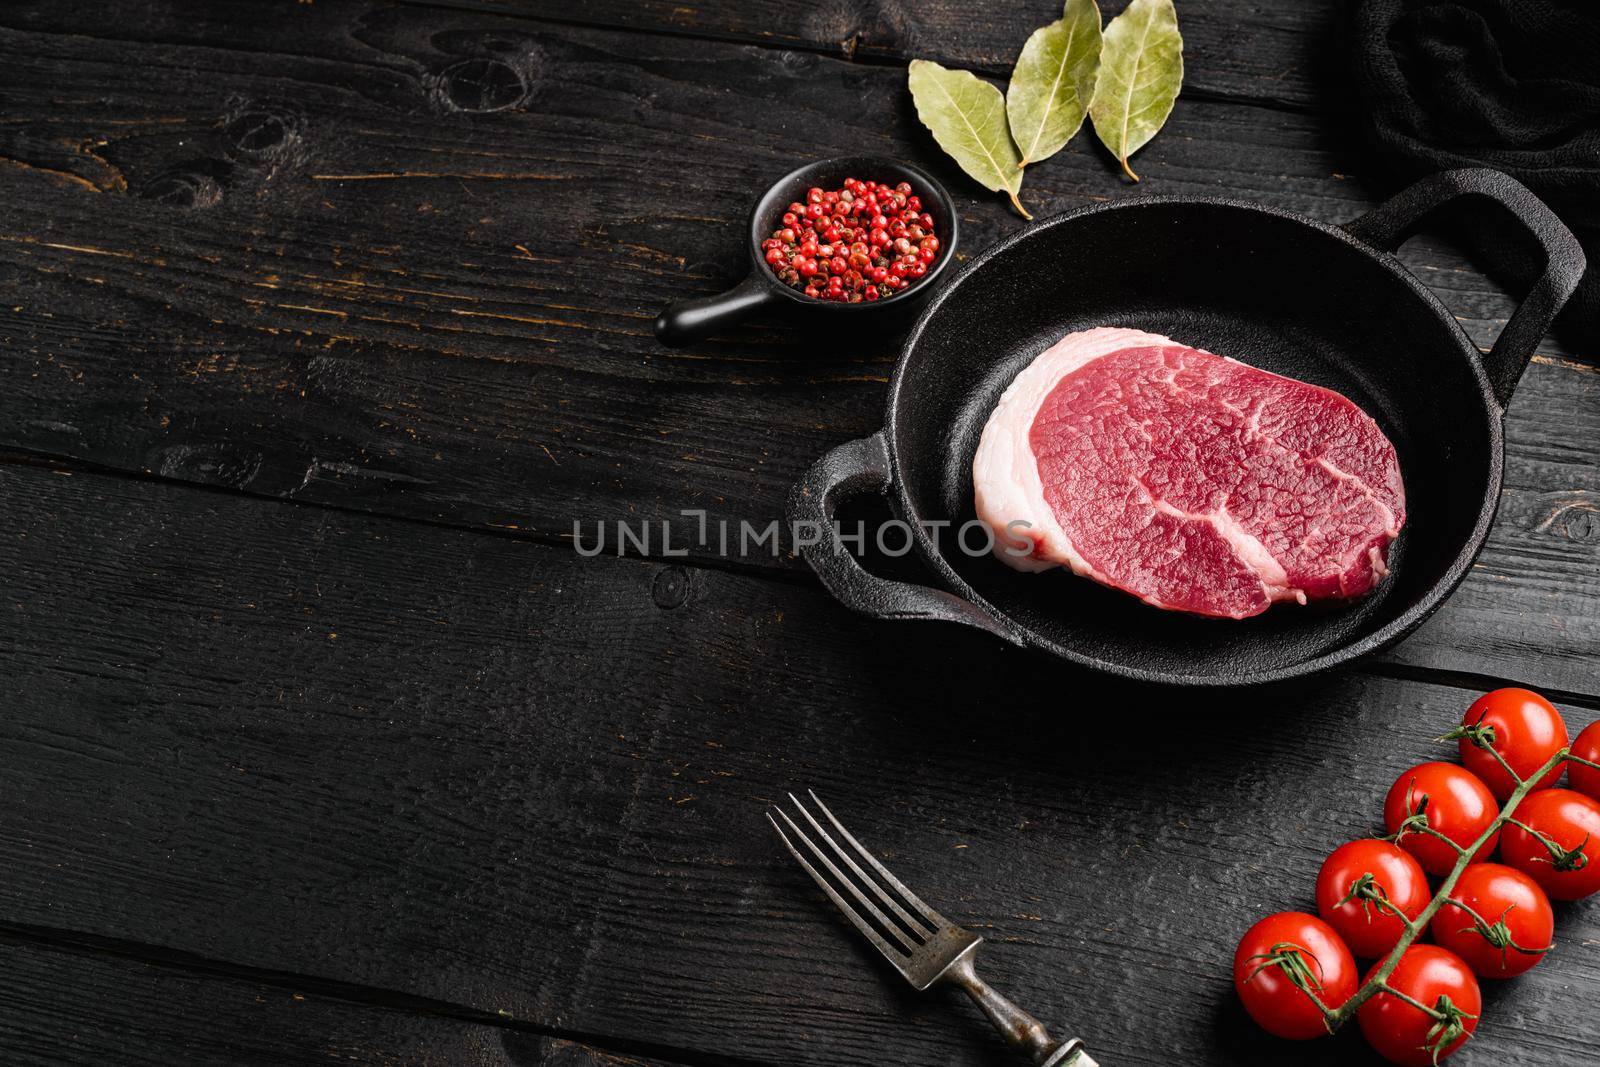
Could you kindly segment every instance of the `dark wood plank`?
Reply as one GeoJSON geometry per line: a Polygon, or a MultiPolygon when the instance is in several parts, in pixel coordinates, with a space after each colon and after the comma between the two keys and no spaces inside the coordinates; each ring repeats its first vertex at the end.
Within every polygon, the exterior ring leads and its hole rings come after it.
{"type": "MultiPolygon", "coordinates": [[[[0,469],[7,624],[1,636],[0,920],[130,940],[215,961],[403,992],[543,1026],[788,1067],[894,1062],[992,1064],[998,1046],[970,1008],[911,997],[852,940],[769,835],[761,813],[787,790],[814,787],[936,907],[992,939],[991,977],[1052,1023],[1084,1031],[1109,1064],[1165,1064],[1280,1064],[1287,1052],[1244,1024],[1226,981],[1233,940],[1263,911],[1306,905],[1319,858],[1340,841],[1374,829],[1384,788],[1406,766],[1441,750],[1431,741],[1473,696],[1460,689],[1354,674],[1207,703],[1182,694],[1106,687],[955,628],[867,623],[804,584],[640,560],[580,560],[557,547],[171,485],[14,466],[0,469]]],[[[1497,992],[1480,1041],[1482,1063],[1529,1064],[1600,1054],[1584,1011],[1600,990],[1599,912],[1583,905],[1563,910],[1559,952],[1530,976],[1497,992]]],[[[1306,1063],[1353,1062],[1357,1039],[1306,1051],[1306,1063]]],[[[1595,713],[1567,708],[1575,728],[1595,713]]]]}
{"type": "MultiPolygon", "coordinates": [[[[686,4],[671,0],[591,0],[578,6],[543,0],[442,0],[445,6],[523,15],[540,20],[608,26],[808,50],[857,61],[894,62],[923,57],[1007,78],[1023,43],[1035,28],[1059,17],[1061,4],[1041,0],[977,6],[957,0],[835,0],[801,5],[774,0],[710,0],[686,4]]],[[[1298,0],[1292,3],[1262,4],[1244,0],[1189,0],[1179,5],[1186,66],[1187,93],[1266,102],[1279,107],[1306,108],[1331,106],[1325,95],[1346,62],[1339,5],[1330,0],[1298,0]]],[[[1100,5],[1107,22],[1126,5],[1119,0],[1100,5]]]]}
{"type": "Polygon", "coordinates": [[[1600,462],[1578,454],[1587,448],[1573,445],[1578,436],[1600,441],[1600,367],[1562,357],[1538,356],[1513,400],[1507,420],[1506,481],[1491,538],[1473,573],[1441,611],[1416,634],[1385,657],[1396,662],[1477,673],[1526,674],[1533,684],[1586,693],[1600,692],[1600,574],[1600,462]]]}
{"type": "MultiPolygon", "coordinates": [[[[22,112],[0,128],[0,192],[17,208],[0,230],[0,334],[8,409],[0,444],[77,461],[278,496],[556,539],[570,536],[574,519],[668,519],[695,507],[727,521],[774,519],[790,483],[826,447],[877,428],[893,351],[884,341],[843,352],[800,346],[768,324],[677,354],[647,335],[655,308],[731,280],[747,189],[792,165],[798,128],[818,154],[875,145],[934,166],[960,193],[973,251],[1019,224],[940,161],[913,123],[896,70],[741,46],[577,29],[464,13],[283,5],[95,12],[96,36],[74,33],[85,12],[71,4],[32,4],[0,11],[0,67],[22,112]],[[469,113],[472,69],[458,64],[493,59],[528,93],[505,112],[469,113]],[[94,83],[95,93],[42,97],[26,85],[94,83]]],[[[1412,665],[1515,674],[1560,689],[1595,692],[1600,543],[1594,536],[1600,418],[1593,364],[1552,344],[1531,369],[1509,415],[1509,493],[1484,565],[1436,624],[1400,653],[1412,665]]],[[[1150,189],[1236,193],[1333,220],[1356,216],[1372,201],[1367,185],[1348,176],[1352,150],[1315,117],[1189,100],[1150,151],[1150,189]]],[[[1442,243],[1422,239],[1404,254],[1482,344],[1491,341],[1511,303],[1442,243]]],[[[1031,178],[1038,207],[1056,210],[1123,193],[1121,180],[1093,146],[1080,142],[1031,178]]]]}
{"type": "Polygon", "coordinates": [[[159,1067],[221,1065],[325,1066],[328,1062],[373,1067],[673,1067],[669,1062],[609,1051],[567,1039],[439,1014],[339,999],[286,982],[222,975],[26,940],[0,933],[0,1042],[8,1067],[88,1063],[159,1067]]]}

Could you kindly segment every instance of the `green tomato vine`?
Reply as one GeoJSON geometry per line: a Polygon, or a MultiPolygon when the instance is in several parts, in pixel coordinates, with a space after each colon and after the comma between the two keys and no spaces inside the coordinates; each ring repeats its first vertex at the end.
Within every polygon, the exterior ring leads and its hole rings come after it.
{"type": "Polygon", "coordinates": [[[1465,739],[1492,755],[1516,785],[1494,820],[1478,838],[1465,847],[1428,825],[1425,793],[1413,807],[1408,796],[1408,810],[1413,812],[1389,839],[1396,843],[1409,834],[1422,834],[1444,841],[1459,857],[1427,906],[1412,920],[1393,905],[1369,873],[1356,881],[1346,899],[1360,898],[1362,903],[1391,913],[1402,923],[1404,932],[1382,962],[1348,1000],[1332,1009],[1320,998],[1321,987],[1297,946],[1280,945],[1256,968],[1276,967],[1319,1008],[1330,1033],[1345,1025],[1373,995],[1385,993],[1416,1008],[1434,1021],[1426,1040],[1437,1062],[1438,1056],[1466,1033],[1465,1023],[1472,1017],[1443,997],[1429,1006],[1390,986],[1388,980],[1401,959],[1447,902],[1469,914],[1479,932],[1503,952],[1510,950],[1537,955],[1550,949],[1521,946],[1512,941],[1502,922],[1491,924],[1469,908],[1448,898],[1471,861],[1506,825],[1515,825],[1539,840],[1550,853],[1550,861],[1557,870],[1580,870],[1590,861],[1584,850],[1588,839],[1573,849],[1564,849],[1556,841],[1513,818],[1518,806],[1544,777],[1569,762],[1600,770],[1600,764],[1571,754],[1569,746],[1559,750],[1542,766],[1526,777],[1517,774],[1494,746],[1493,728],[1465,727],[1438,740],[1465,739]]]}

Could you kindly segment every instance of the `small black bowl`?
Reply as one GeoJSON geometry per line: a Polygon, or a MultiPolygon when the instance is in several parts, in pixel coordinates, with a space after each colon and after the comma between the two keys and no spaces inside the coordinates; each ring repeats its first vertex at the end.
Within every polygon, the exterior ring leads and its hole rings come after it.
{"type": "Polygon", "coordinates": [[[655,320],[655,336],[666,345],[679,346],[693,343],[760,312],[775,312],[807,328],[868,327],[874,331],[905,326],[917,316],[934,290],[934,283],[954,259],[959,236],[959,223],[954,205],[946,190],[931,176],[914,166],[879,157],[851,156],[824,160],[796,169],[772,185],[753,209],[749,225],[748,252],[752,266],[750,274],[734,288],[720,294],[688,300],[670,306],[655,320]],[[941,252],[925,276],[890,298],[853,304],[812,299],[782,283],[764,260],[761,244],[779,226],[788,203],[802,201],[811,187],[837,188],[850,176],[866,181],[911,183],[934,222],[941,252]]]}

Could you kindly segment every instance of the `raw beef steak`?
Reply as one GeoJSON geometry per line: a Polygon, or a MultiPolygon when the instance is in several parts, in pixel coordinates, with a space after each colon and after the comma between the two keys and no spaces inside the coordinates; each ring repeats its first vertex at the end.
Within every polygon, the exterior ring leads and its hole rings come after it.
{"type": "Polygon", "coordinates": [[[1019,570],[1042,570],[1060,565],[1161,608],[1236,619],[1260,614],[1276,601],[1345,598],[1366,594],[1387,574],[1386,550],[1404,522],[1404,493],[1395,449],[1372,419],[1340,393],[1273,374],[1156,335],[1128,329],[1097,328],[1068,335],[1035,359],[1009,386],[985,426],[973,467],[977,513],[995,535],[996,556],[1019,570]]]}

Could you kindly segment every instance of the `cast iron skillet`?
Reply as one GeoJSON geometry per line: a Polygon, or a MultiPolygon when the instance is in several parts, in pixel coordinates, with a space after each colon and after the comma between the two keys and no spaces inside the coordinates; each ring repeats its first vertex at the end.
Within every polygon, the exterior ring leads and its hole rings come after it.
{"type": "Polygon", "coordinates": [[[950,591],[887,580],[869,574],[832,536],[801,550],[828,589],[850,608],[882,618],[946,620],[976,626],[1012,642],[1127,678],[1193,686],[1231,686],[1275,681],[1326,669],[1391,644],[1420,624],[1461,581],[1483,544],[1496,509],[1502,478],[1503,410],[1535,346],[1584,272],[1584,255],[1573,236],[1527,188],[1497,171],[1469,168],[1428,177],[1343,228],[1261,205],[1216,198],[1158,197],[1129,199],[1057,216],[1019,232],[983,254],[933,299],[906,340],[891,383],[884,431],[835,448],[807,472],[789,497],[791,523],[830,523],[841,498],[871,491],[885,494],[897,516],[914,526],[914,552],[950,591]],[[953,533],[974,516],[971,465],[982,425],[1017,371],[1063,334],[1095,326],[1136,327],[1340,391],[1373,415],[1398,449],[1408,501],[1408,520],[1390,555],[1391,575],[1371,597],[1339,605],[1279,605],[1252,619],[1227,622],[1162,611],[1062,570],[1028,575],[955,549],[953,533]],[[1501,205],[1519,220],[1547,255],[1547,265],[1486,356],[1438,301],[1391,253],[1438,208],[1464,198],[1501,205]],[[928,523],[950,522],[935,545],[928,523]]]}

